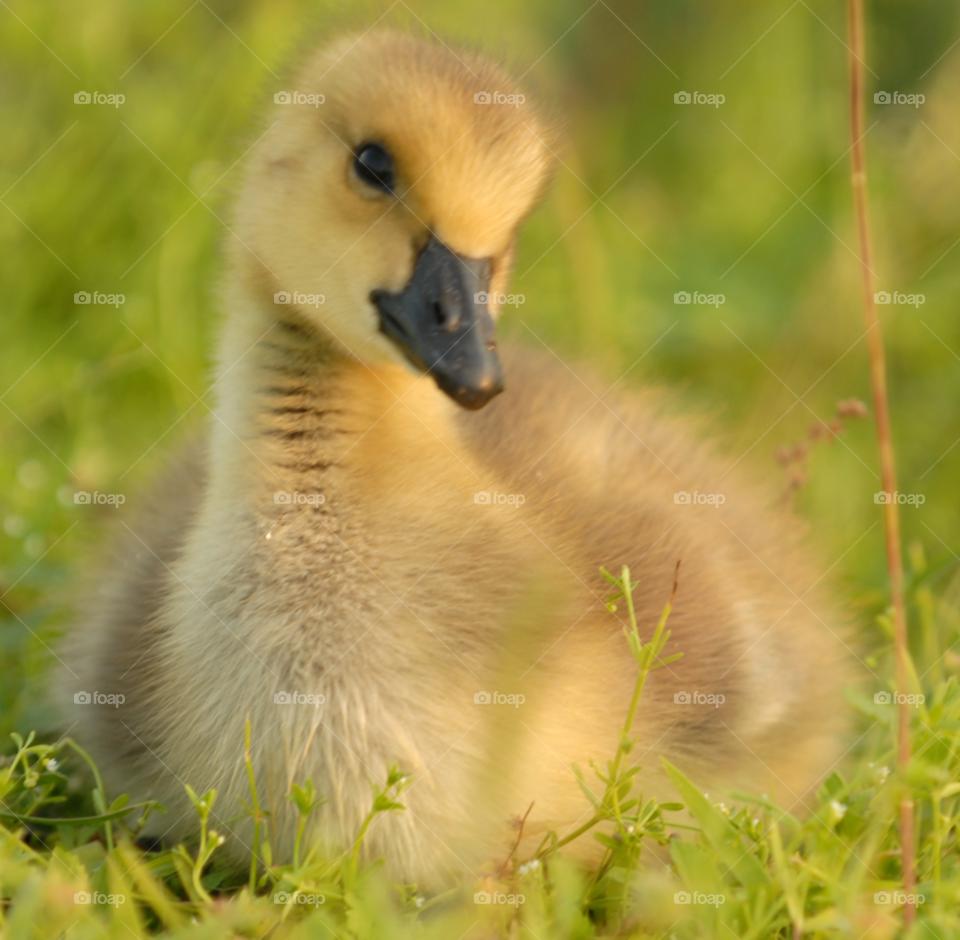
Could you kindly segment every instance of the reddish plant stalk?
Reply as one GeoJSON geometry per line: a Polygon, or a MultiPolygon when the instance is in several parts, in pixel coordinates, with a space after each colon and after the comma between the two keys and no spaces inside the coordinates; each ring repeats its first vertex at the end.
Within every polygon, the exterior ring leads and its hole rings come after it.
{"type": "MultiPolygon", "coordinates": [[[[900,528],[898,504],[893,496],[897,488],[894,450],[890,426],[884,351],[879,320],[875,304],[872,268],[873,257],[870,231],[864,139],[864,70],[863,61],[865,50],[863,0],[847,0],[848,16],[850,83],[851,175],[860,253],[863,304],[868,334],[872,389],[881,469],[882,487],[891,497],[884,507],[887,565],[890,579],[898,692],[905,693],[908,687],[907,672],[907,635],[900,528]]],[[[916,881],[915,865],[913,800],[906,798],[900,802],[902,866],[905,893],[912,894],[916,881]]],[[[911,756],[909,709],[904,697],[899,704],[898,769],[904,772],[911,756]]],[[[915,917],[915,907],[909,903],[904,909],[904,920],[908,926],[915,917]]]]}

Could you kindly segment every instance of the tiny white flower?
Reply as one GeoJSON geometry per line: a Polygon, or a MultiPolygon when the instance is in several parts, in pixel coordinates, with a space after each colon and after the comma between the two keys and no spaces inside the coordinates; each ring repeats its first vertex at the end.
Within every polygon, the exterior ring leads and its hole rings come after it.
{"type": "Polygon", "coordinates": [[[836,800],[831,800],[830,806],[836,816],[838,823],[844,816],[848,807],[836,800]]]}

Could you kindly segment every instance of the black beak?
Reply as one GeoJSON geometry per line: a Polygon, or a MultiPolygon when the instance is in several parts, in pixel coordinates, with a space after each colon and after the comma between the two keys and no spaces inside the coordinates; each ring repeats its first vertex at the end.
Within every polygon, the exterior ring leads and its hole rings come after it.
{"type": "Polygon", "coordinates": [[[380,314],[380,331],[397,344],[414,366],[430,373],[443,391],[462,406],[469,409],[479,409],[503,390],[503,374],[495,349],[494,324],[487,307],[491,268],[489,259],[472,259],[456,255],[434,236],[417,258],[412,278],[404,290],[397,294],[375,289],[370,295],[380,314]]]}

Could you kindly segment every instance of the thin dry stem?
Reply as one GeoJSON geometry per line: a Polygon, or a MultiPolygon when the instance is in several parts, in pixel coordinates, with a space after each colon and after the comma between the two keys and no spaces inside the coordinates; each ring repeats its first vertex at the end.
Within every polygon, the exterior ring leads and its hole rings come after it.
{"type": "Polygon", "coordinates": [[[527,810],[523,816],[519,821],[517,838],[511,850],[499,869],[497,877],[501,879],[505,876],[508,871],[512,869],[515,856],[523,837],[523,831],[527,819],[534,806],[534,802],[531,802],[527,810]]]}
{"type": "MultiPolygon", "coordinates": [[[[862,293],[868,336],[872,387],[883,489],[892,496],[897,490],[894,450],[890,426],[883,341],[874,298],[872,274],[873,257],[870,232],[864,138],[864,72],[863,61],[865,52],[863,0],[847,0],[849,45],[852,185],[860,251],[862,293]]],[[[907,638],[902,557],[898,504],[892,497],[884,506],[887,564],[891,587],[898,690],[903,694],[907,688],[907,638]]],[[[915,883],[915,867],[913,801],[905,798],[900,805],[903,880],[905,892],[911,896],[915,883]]],[[[908,706],[904,700],[899,705],[898,766],[904,772],[910,759],[911,749],[908,706]]],[[[904,920],[908,926],[915,917],[915,907],[908,904],[904,909],[904,920]]]]}

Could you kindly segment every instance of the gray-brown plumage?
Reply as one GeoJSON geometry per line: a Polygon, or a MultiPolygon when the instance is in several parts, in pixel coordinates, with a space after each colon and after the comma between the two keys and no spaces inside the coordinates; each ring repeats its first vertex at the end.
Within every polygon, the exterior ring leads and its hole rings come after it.
{"type": "MultiPolygon", "coordinates": [[[[645,793],[669,794],[657,757],[664,754],[711,791],[729,784],[773,793],[789,805],[803,797],[840,754],[840,696],[844,673],[840,625],[792,520],[693,441],[689,425],[659,415],[656,397],[596,393],[552,357],[504,349],[502,396],[487,305],[470,294],[503,291],[519,224],[539,195],[550,161],[544,122],[530,109],[475,100],[483,91],[515,92],[509,80],[485,60],[393,33],[374,33],[335,44],[307,65],[296,86],[325,94],[323,108],[282,106],[255,150],[237,208],[216,384],[217,408],[204,444],[187,452],[130,525],[64,660],[77,676],[67,686],[125,695],[123,707],[70,706],[75,732],[102,762],[111,791],[160,799],[171,811],[151,831],[181,838],[195,826],[183,785],[218,789],[217,815],[227,821],[247,796],[242,727],[250,714],[258,785],[283,859],[291,854],[296,818],[283,794],[309,776],[328,799],[307,835],[332,853],[348,849],[370,804],[370,785],[393,760],[414,776],[403,812],[379,819],[369,831],[368,852],[385,855],[395,876],[430,886],[482,871],[515,835],[507,823],[533,803],[521,854],[549,829],[570,830],[588,809],[570,766],[612,755],[636,674],[598,568],[632,567],[641,629],[648,637],[670,592],[675,563],[683,562],[669,649],[685,657],[651,675],[636,724],[645,793]],[[677,491],[724,494],[723,505],[677,504],[677,491]],[[720,707],[676,702],[680,691],[725,697],[720,707]],[[323,696],[323,705],[277,703],[277,693],[323,696]],[[523,696],[522,705],[482,704],[481,692],[523,696]],[[478,502],[478,493],[522,495],[508,502],[478,502]]],[[[246,820],[219,827],[235,860],[244,859],[252,828],[246,820]]],[[[571,847],[586,858],[598,848],[588,837],[571,847]]]]}

